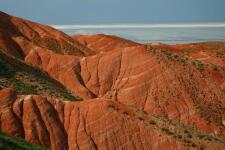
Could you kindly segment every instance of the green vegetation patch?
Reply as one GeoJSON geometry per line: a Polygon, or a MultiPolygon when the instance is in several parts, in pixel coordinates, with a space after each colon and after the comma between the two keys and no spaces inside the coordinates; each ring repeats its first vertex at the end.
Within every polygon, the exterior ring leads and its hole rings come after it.
{"type": "Polygon", "coordinates": [[[149,122],[150,124],[155,125],[157,124],[155,120],[154,119],[150,119],[149,122]]]}
{"type": "Polygon", "coordinates": [[[214,64],[209,64],[198,60],[194,60],[186,56],[175,54],[177,53],[173,52],[163,49],[157,48],[152,48],[154,49],[150,49],[148,50],[154,54],[156,54],[156,52],[158,52],[163,55],[168,59],[177,61],[183,64],[191,64],[195,66],[198,70],[202,71],[206,70],[204,69],[209,66],[210,67],[215,71],[219,71],[220,73],[220,71],[225,72],[225,67],[222,67],[218,65],[214,64]]]}
{"type": "Polygon", "coordinates": [[[3,150],[46,150],[48,149],[37,145],[34,145],[20,138],[10,136],[4,133],[1,133],[0,131],[0,149],[3,150]]]}
{"type": "Polygon", "coordinates": [[[47,37],[45,38],[44,39],[45,43],[47,48],[55,52],[55,53],[62,54],[60,46],[58,42],[54,39],[47,37]]]}
{"type": "Polygon", "coordinates": [[[217,137],[214,136],[210,134],[197,131],[195,131],[195,133],[199,139],[209,140],[207,141],[215,140],[220,142],[224,144],[225,144],[225,139],[217,137]]]}
{"type": "Polygon", "coordinates": [[[0,51],[0,89],[1,89],[9,87],[14,88],[18,93],[19,94],[40,94],[53,97],[56,98],[61,98],[67,100],[79,100],[79,97],[75,96],[73,96],[70,92],[66,90],[66,88],[57,81],[53,79],[45,72],[44,72],[37,68],[27,64],[15,58],[9,56],[0,51]]]}
{"type": "Polygon", "coordinates": [[[205,64],[200,61],[196,60],[191,62],[193,63],[192,64],[196,66],[198,69],[202,71],[203,69],[204,71],[205,65],[205,64]]]}
{"type": "Polygon", "coordinates": [[[169,135],[173,135],[174,133],[168,128],[162,127],[164,128],[161,128],[162,131],[169,135]]]}
{"type": "MultiPolygon", "coordinates": [[[[139,121],[140,121],[146,125],[149,125],[155,129],[166,135],[176,139],[180,142],[185,146],[192,148],[196,148],[201,149],[203,148],[202,144],[204,144],[204,145],[209,142],[218,142],[225,145],[225,139],[217,137],[213,135],[205,133],[196,129],[192,128],[189,126],[168,118],[167,116],[158,116],[152,115],[146,111],[135,108],[135,106],[129,105],[128,104],[128,108],[134,112],[136,112],[133,117],[139,121]]],[[[120,109],[115,107],[112,103],[107,106],[114,111],[116,111],[122,113],[122,114],[127,116],[131,116],[132,113],[127,113],[127,111],[120,111],[120,109]]]]}

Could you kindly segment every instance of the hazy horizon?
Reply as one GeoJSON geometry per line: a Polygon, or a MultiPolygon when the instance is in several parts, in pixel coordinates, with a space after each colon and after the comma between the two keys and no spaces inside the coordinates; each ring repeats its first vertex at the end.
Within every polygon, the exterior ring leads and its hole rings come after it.
{"type": "Polygon", "coordinates": [[[114,35],[140,43],[153,43],[158,42],[170,44],[176,44],[201,42],[214,41],[225,41],[225,33],[224,35],[225,27],[225,23],[219,24],[220,26],[213,24],[207,24],[207,27],[205,24],[196,26],[196,25],[191,24],[181,25],[175,25],[168,27],[168,25],[154,25],[156,26],[148,25],[143,26],[138,25],[134,26],[128,25],[120,26],[122,25],[89,25],[85,25],[53,26],[59,30],[60,30],[69,35],[75,35],[79,34],[84,35],[97,34],[101,34],[114,35]]]}
{"type": "Polygon", "coordinates": [[[12,0],[5,1],[0,1],[0,10],[9,14],[20,17],[37,22],[45,24],[119,24],[134,24],[171,23],[180,23],[203,22],[225,22],[225,0],[170,0],[124,0],[123,1],[119,0],[110,1],[104,0],[67,0],[63,1],[59,0],[42,0],[36,1],[24,0],[20,0],[20,2],[16,2],[12,0]]]}
{"type": "Polygon", "coordinates": [[[169,43],[186,43],[202,41],[213,41],[217,40],[221,41],[225,41],[225,0],[188,0],[168,0],[170,1],[162,0],[116,0],[112,1],[102,0],[67,0],[63,1],[59,0],[41,0],[37,1],[21,0],[18,4],[11,0],[6,1],[0,1],[0,10],[14,16],[20,17],[32,21],[49,25],[70,35],[77,34],[107,34],[119,36],[124,38],[143,43],[146,42],[153,41],[169,43]]]}
{"type": "Polygon", "coordinates": [[[150,24],[73,24],[49,25],[57,29],[94,29],[101,29],[106,28],[112,29],[110,28],[117,29],[121,29],[138,28],[216,28],[225,27],[225,22],[212,22],[200,23],[196,23],[192,22],[194,23],[175,23],[177,24],[171,23],[164,23],[158,24],[154,23],[150,24]]]}

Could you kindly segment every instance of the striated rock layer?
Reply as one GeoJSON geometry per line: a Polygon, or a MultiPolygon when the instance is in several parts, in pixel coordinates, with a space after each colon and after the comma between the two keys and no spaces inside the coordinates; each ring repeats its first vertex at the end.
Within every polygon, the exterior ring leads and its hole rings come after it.
{"type": "Polygon", "coordinates": [[[128,47],[141,45],[141,44],[131,41],[115,36],[111,35],[97,34],[95,35],[76,35],[72,36],[73,38],[74,39],[78,41],[93,51],[97,53],[101,52],[102,51],[109,51],[118,48],[124,48],[128,47]]]}
{"type": "Polygon", "coordinates": [[[225,87],[225,73],[212,70],[209,65],[204,71],[200,70],[190,62],[184,63],[177,60],[170,60],[160,52],[155,53],[148,50],[146,46],[134,46],[101,53],[92,56],[81,58],[73,56],[63,56],[47,51],[38,51],[31,53],[26,57],[25,61],[46,71],[53,77],[58,80],[68,88],[79,96],[84,99],[89,99],[99,97],[115,100],[127,105],[132,105],[140,109],[143,109],[154,114],[166,116],[168,117],[190,125],[193,127],[224,137],[225,133],[223,123],[224,119],[225,97],[224,91],[225,87]]]}
{"type": "Polygon", "coordinates": [[[225,145],[213,139],[210,144],[206,141],[197,139],[193,136],[189,143],[192,145],[187,145],[181,140],[176,140],[175,137],[165,134],[163,130],[156,129],[161,126],[160,123],[150,125],[145,121],[148,116],[141,118],[136,118],[137,112],[117,102],[104,99],[99,99],[80,102],[67,102],[44,97],[31,95],[21,96],[16,95],[15,91],[11,89],[5,89],[0,92],[0,130],[9,134],[22,137],[31,142],[45,146],[55,150],[69,149],[71,150],[82,149],[86,150],[87,149],[166,149],[170,150],[179,149],[202,148],[207,147],[207,149],[223,149],[225,145]]]}

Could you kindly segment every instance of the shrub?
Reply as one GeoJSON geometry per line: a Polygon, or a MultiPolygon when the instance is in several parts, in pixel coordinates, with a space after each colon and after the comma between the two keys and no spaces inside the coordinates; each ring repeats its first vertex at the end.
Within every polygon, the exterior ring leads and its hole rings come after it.
{"type": "Polygon", "coordinates": [[[170,59],[171,57],[172,59],[173,54],[170,52],[164,52],[165,56],[170,59]]]}
{"type": "Polygon", "coordinates": [[[0,52],[0,77],[1,81],[0,83],[0,87],[4,88],[7,87],[11,87],[15,89],[18,93],[19,94],[38,94],[43,93],[41,94],[51,95],[54,97],[58,97],[63,98],[67,100],[79,100],[80,98],[76,96],[74,96],[61,84],[57,81],[53,79],[45,72],[41,70],[40,69],[27,64],[24,62],[8,55],[1,51],[0,52]]]}
{"type": "Polygon", "coordinates": [[[219,71],[219,67],[218,66],[213,64],[213,66],[212,66],[214,71],[219,71]]]}
{"type": "Polygon", "coordinates": [[[192,138],[192,137],[191,133],[187,130],[184,131],[184,132],[187,136],[188,138],[192,138]]]}
{"type": "Polygon", "coordinates": [[[125,111],[125,112],[122,113],[125,115],[129,115],[129,113],[125,111]]]}
{"type": "Polygon", "coordinates": [[[194,143],[193,142],[191,146],[193,147],[197,147],[198,146],[194,143]]]}
{"type": "Polygon", "coordinates": [[[117,111],[117,109],[113,104],[109,104],[108,107],[110,109],[114,111],[117,111]]]}
{"type": "Polygon", "coordinates": [[[175,136],[177,137],[175,138],[182,139],[182,135],[179,134],[175,136]]]}
{"type": "Polygon", "coordinates": [[[192,64],[196,66],[198,69],[202,71],[203,69],[204,71],[205,65],[203,63],[197,60],[198,61],[193,61],[192,64]]]}
{"type": "Polygon", "coordinates": [[[141,121],[145,120],[144,119],[143,117],[139,116],[138,115],[138,119],[141,121]]]}
{"type": "Polygon", "coordinates": [[[175,134],[167,128],[163,128],[165,127],[161,128],[162,131],[169,135],[175,134]]]}
{"type": "Polygon", "coordinates": [[[187,63],[186,62],[187,59],[184,57],[180,57],[179,61],[183,63],[187,63]]]}
{"type": "Polygon", "coordinates": [[[149,124],[156,125],[156,121],[152,119],[148,122],[151,123],[149,124]]]}
{"type": "Polygon", "coordinates": [[[149,113],[147,112],[146,111],[141,109],[141,110],[138,111],[141,113],[147,115],[149,113]]]}

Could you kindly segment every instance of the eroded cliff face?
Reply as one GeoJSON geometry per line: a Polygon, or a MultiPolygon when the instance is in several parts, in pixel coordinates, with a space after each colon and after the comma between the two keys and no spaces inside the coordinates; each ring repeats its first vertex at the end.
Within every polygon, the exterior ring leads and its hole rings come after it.
{"type": "MultiPolygon", "coordinates": [[[[17,136],[20,136],[33,143],[40,144],[55,150],[70,149],[70,150],[77,149],[170,149],[172,150],[177,149],[202,148],[207,147],[207,149],[221,149],[225,146],[218,141],[212,140],[209,145],[207,141],[198,139],[193,135],[192,139],[187,143],[181,140],[177,140],[175,136],[168,134],[164,131],[166,127],[171,128],[164,122],[159,120],[155,120],[154,124],[149,123],[149,119],[150,115],[146,113],[142,114],[135,109],[136,108],[128,107],[118,102],[106,99],[95,99],[82,102],[68,102],[35,95],[16,95],[15,91],[11,89],[5,89],[0,92],[0,119],[1,131],[17,136]]],[[[180,129],[179,134],[183,133],[180,129]]]]}
{"type": "Polygon", "coordinates": [[[171,60],[167,58],[160,52],[155,53],[148,50],[146,46],[136,46],[125,48],[112,50],[108,52],[103,52],[92,56],[80,58],[73,56],[65,56],[59,55],[46,51],[38,51],[30,54],[26,57],[25,61],[46,71],[53,77],[58,80],[72,91],[76,92],[77,95],[84,99],[97,98],[106,98],[117,101],[127,105],[132,105],[140,109],[143,109],[154,114],[161,115],[186,123],[194,127],[220,136],[224,136],[223,122],[224,120],[224,86],[225,78],[223,72],[214,71],[209,67],[202,71],[197,68],[191,63],[185,63],[175,60],[171,60]],[[40,63],[36,63],[40,56],[40,63]]]}

